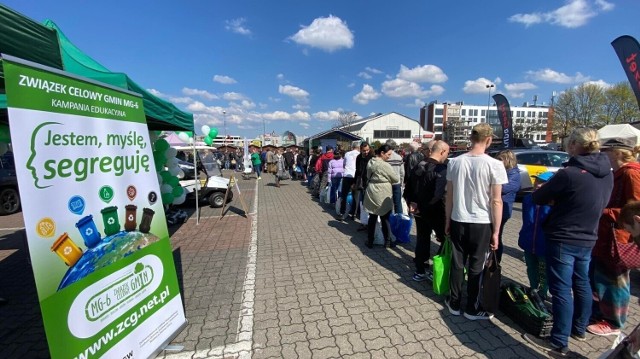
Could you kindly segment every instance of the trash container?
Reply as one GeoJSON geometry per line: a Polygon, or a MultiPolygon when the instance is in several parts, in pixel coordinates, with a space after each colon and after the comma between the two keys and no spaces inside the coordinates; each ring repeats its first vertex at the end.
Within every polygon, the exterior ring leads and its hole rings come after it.
{"type": "Polygon", "coordinates": [[[88,215],[77,221],[76,225],[84,241],[86,247],[92,248],[98,245],[101,239],[100,233],[98,231],[94,221],[92,215],[88,215]]]}
{"type": "Polygon", "coordinates": [[[153,217],[155,213],[152,209],[148,208],[144,208],[140,226],[139,231],[143,233],[149,233],[153,217]]]}
{"type": "Polygon", "coordinates": [[[125,214],[125,223],[124,227],[127,232],[135,231],[137,226],[136,217],[137,206],[135,205],[130,204],[125,206],[126,213],[125,214]]]}
{"type": "Polygon", "coordinates": [[[54,243],[51,248],[51,251],[54,251],[64,262],[67,266],[71,267],[79,260],[82,255],[82,251],[73,241],[69,236],[67,232],[64,232],[54,243]]]}
{"type": "Polygon", "coordinates": [[[101,214],[102,214],[105,233],[106,236],[110,236],[119,232],[120,230],[120,225],[117,212],[118,206],[111,206],[105,208],[101,210],[101,214]]]}

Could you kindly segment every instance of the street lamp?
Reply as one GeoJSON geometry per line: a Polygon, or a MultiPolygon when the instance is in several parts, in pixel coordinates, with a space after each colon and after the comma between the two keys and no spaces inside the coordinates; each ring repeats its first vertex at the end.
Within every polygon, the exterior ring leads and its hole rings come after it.
{"type": "Polygon", "coordinates": [[[484,86],[489,90],[489,92],[488,103],[486,117],[486,122],[489,123],[489,111],[491,99],[491,90],[496,86],[493,84],[488,84],[484,86]]]}
{"type": "Polygon", "coordinates": [[[226,119],[226,112],[227,111],[223,110],[223,124],[224,128],[225,140],[226,141],[227,136],[226,119]]]}

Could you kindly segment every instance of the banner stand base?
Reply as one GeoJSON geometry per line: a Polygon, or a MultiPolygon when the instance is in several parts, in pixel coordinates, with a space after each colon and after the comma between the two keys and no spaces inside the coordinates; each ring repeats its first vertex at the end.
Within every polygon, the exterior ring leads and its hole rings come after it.
{"type": "Polygon", "coordinates": [[[184,350],[184,346],[183,345],[171,344],[170,345],[166,345],[162,350],[164,351],[175,352],[179,352],[184,350]]]}

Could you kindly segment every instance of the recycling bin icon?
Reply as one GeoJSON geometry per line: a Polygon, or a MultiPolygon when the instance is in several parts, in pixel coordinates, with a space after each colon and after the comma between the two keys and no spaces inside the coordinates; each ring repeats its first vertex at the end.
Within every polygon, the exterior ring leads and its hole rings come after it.
{"type": "Polygon", "coordinates": [[[105,233],[106,236],[110,236],[119,232],[120,230],[120,225],[117,212],[118,206],[111,206],[105,208],[101,210],[101,214],[102,214],[105,233]]]}
{"type": "Polygon", "coordinates": [[[73,241],[69,236],[67,232],[64,232],[54,243],[51,248],[51,251],[54,251],[64,262],[67,266],[71,267],[79,260],[82,255],[82,251],[73,241]]]}
{"type": "Polygon", "coordinates": [[[126,211],[125,216],[125,224],[124,226],[126,231],[130,232],[136,230],[137,225],[136,218],[136,214],[137,206],[133,205],[129,205],[125,206],[126,211]]]}
{"type": "Polygon", "coordinates": [[[144,208],[140,226],[139,231],[143,233],[149,233],[152,220],[155,213],[152,209],[148,208],[144,208]]]}
{"type": "Polygon", "coordinates": [[[84,241],[86,247],[92,248],[98,245],[101,239],[100,233],[98,231],[94,221],[92,215],[88,215],[77,221],[76,225],[84,241]]]}

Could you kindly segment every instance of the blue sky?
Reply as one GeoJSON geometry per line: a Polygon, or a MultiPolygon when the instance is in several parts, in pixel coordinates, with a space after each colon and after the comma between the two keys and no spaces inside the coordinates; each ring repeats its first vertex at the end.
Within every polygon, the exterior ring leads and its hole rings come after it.
{"type": "Polygon", "coordinates": [[[197,134],[205,124],[231,134],[253,138],[264,131],[282,134],[286,129],[298,135],[310,135],[333,127],[340,112],[353,112],[362,117],[375,113],[397,112],[418,120],[419,107],[434,100],[482,105],[490,99],[486,84],[496,84],[492,93],[503,93],[515,107],[538,96],[538,103],[549,103],[553,91],[559,92],[585,82],[593,82],[606,86],[627,80],[610,42],[624,33],[640,39],[640,0],[604,0],[528,1],[324,0],[142,1],[40,1],[8,0],[4,4],[37,21],[53,20],[74,44],[112,71],[124,72],[141,85],[195,115],[197,134]]]}

